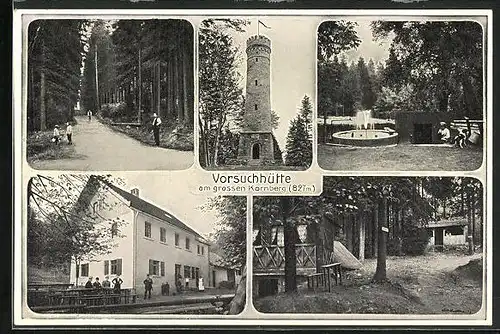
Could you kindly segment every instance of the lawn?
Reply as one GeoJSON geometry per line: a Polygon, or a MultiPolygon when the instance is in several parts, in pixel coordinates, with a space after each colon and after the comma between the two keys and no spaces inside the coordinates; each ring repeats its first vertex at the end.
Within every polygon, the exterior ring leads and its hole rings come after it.
{"type": "Polygon", "coordinates": [[[442,170],[451,171],[455,170],[466,171],[470,171],[475,170],[481,167],[483,158],[483,152],[482,148],[474,147],[467,147],[463,149],[452,147],[426,146],[421,146],[409,144],[399,144],[395,146],[387,147],[371,147],[367,148],[347,147],[343,147],[320,144],[318,146],[318,163],[321,168],[328,170],[351,171],[419,171],[442,170]]]}
{"type": "Polygon", "coordinates": [[[313,291],[307,290],[307,286],[301,286],[296,294],[289,295],[282,293],[275,296],[254,299],[254,305],[258,311],[269,313],[323,313],[346,314],[474,314],[480,310],[482,303],[482,259],[481,254],[475,254],[471,256],[455,253],[430,253],[426,255],[411,257],[388,257],[387,261],[388,283],[370,283],[376,268],[376,259],[365,260],[363,268],[357,271],[351,272],[346,276],[342,285],[334,286],[331,293],[321,290],[313,291]]]}
{"type": "MultiPolygon", "coordinates": [[[[175,124],[169,124],[163,123],[160,132],[160,147],[184,151],[193,151],[194,147],[193,129],[189,128],[180,129],[176,129],[175,124]]],[[[152,128],[145,126],[140,126],[120,125],[112,124],[112,120],[105,118],[100,118],[101,121],[115,131],[120,132],[145,144],[153,146],[155,145],[152,128]]]]}
{"type": "Polygon", "coordinates": [[[27,161],[31,163],[38,160],[50,160],[61,159],[74,158],[75,152],[74,146],[68,144],[65,136],[61,136],[61,142],[57,145],[51,141],[53,134],[53,130],[49,130],[47,131],[40,131],[28,134],[27,143],[27,161]]]}

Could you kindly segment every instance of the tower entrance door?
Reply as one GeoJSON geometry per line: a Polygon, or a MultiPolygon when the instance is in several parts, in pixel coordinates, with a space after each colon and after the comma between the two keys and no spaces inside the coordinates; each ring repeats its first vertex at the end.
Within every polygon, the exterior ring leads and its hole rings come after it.
{"type": "Polygon", "coordinates": [[[260,159],[260,144],[257,143],[252,146],[252,159],[260,159]]]}

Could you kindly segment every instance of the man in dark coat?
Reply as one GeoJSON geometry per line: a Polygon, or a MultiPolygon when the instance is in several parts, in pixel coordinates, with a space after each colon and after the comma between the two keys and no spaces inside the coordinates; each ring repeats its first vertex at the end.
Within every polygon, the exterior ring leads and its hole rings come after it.
{"type": "Polygon", "coordinates": [[[147,294],[148,295],[148,299],[152,298],[151,297],[151,291],[153,287],[153,280],[151,279],[149,274],[147,274],[146,279],[143,281],[145,289],[144,295],[144,299],[146,299],[147,294]]]}
{"type": "Polygon", "coordinates": [[[159,118],[155,112],[153,115],[153,122],[152,124],[153,128],[153,132],[155,143],[156,146],[160,146],[160,136],[159,134],[161,122],[160,116],[159,118]]]}
{"type": "Polygon", "coordinates": [[[85,288],[93,288],[92,277],[89,277],[88,280],[85,285],[85,288]]]}

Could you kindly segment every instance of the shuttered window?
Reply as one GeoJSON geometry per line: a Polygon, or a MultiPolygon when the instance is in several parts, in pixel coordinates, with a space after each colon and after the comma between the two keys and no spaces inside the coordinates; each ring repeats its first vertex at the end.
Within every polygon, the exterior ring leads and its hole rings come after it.
{"type": "Polygon", "coordinates": [[[145,237],[151,238],[151,223],[147,222],[145,222],[145,237]]]}
{"type": "Polygon", "coordinates": [[[117,260],[112,260],[110,261],[110,265],[111,269],[110,270],[112,275],[121,275],[122,273],[122,259],[115,259],[117,260]]]}
{"type": "Polygon", "coordinates": [[[109,261],[107,260],[105,261],[104,262],[104,275],[108,275],[109,273],[109,261]]]}
{"type": "Polygon", "coordinates": [[[149,273],[150,275],[161,276],[165,276],[165,264],[163,261],[151,260],[150,258],[149,263],[149,273]]]}
{"type": "Polygon", "coordinates": [[[86,277],[89,275],[89,265],[88,263],[86,264],[82,264],[81,267],[81,276],[86,277]]]}
{"type": "Polygon", "coordinates": [[[162,227],[161,229],[160,227],[160,241],[162,242],[166,242],[166,229],[162,227]]]}

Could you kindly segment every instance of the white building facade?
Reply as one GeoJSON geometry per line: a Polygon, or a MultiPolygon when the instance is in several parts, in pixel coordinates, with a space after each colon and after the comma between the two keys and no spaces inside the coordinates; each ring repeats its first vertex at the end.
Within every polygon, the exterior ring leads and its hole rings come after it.
{"type": "MultiPolygon", "coordinates": [[[[109,185],[109,199],[118,198],[120,203],[107,211],[96,208],[95,202],[90,204],[101,216],[110,220],[103,223],[109,225],[114,244],[110,253],[96,258],[88,262],[82,262],[78,268],[78,285],[84,285],[89,277],[99,277],[101,283],[106,275],[111,281],[119,275],[123,281],[122,288],[134,288],[137,294],[145,293],[143,281],[148,273],[153,280],[153,287],[152,294],[161,294],[161,284],[169,283],[171,292],[175,291],[176,281],[180,280],[185,288],[196,290],[199,278],[203,278],[204,284],[209,282],[210,271],[209,262],[209,244],[202,236],[170,213],[140,198],[138,189],[127,192],[113,185],[109,185]],[[116,226],[111,221],[120,220],[119,233],[116,226]]],[[[70,282],[75,284],[77,280],[77,269],[73,260],[71,267],[70,282]]]]}

